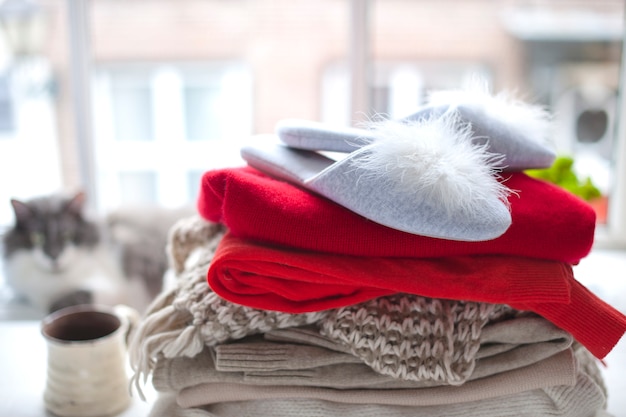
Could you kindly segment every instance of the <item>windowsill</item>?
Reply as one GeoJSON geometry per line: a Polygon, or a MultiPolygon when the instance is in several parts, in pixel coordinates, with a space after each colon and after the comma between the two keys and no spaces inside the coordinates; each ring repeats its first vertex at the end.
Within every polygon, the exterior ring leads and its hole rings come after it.
{"type": "Polygon", "coordinates": [[[626,236],[621,236],[616,233],[612,232],[610,228],[606,225],[597,225],[596,227],[594,245],[594,250],[626,251],[626,236]]]}

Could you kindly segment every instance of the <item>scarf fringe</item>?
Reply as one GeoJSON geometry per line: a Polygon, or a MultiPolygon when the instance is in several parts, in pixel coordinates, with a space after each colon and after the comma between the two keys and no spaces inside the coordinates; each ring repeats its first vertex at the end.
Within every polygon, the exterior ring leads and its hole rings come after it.
{"type": "Polygon", "coordinates": [[[142,389],[146,384],[155,367],[158,356],[172,357],[183,356],[191,357],[201,352],[205,344],[199,326],[195,323],[193,315],[175,302],[181,287],[187,278],[198,278],[201,284],[207,286],[202,278],[204,274],[192,271],[185,275],[185,267],[193,251],[200,247],[205,249],[208,264],[225,230],[221,224],[204,221],[196,215],[180,220],[171,228],[167,250],[170,266],[175,272],[177,281],[174,287],[159,294],[148,307],[144,317],[131,336],[129,347],[130,366],[133,372],[130,382],[131,395],[133,386],[144,402],[145,396],[142,389]]]}
{"type": "Polygon", "coordinates": [[[157,304],[153,304],[150,311],[134,332],[129,345],[129,352],[130,366],[134,373],[130,383],[137,391],[141,399],[145,401],[145,397],[142,390],[155,367],[158,354],[164,354],[168,357],[183,355],[192,356],[200,351],[202,347],[198,348],[199,334],[195,336],[196,343],[189,343],[191,332],[200,333],[195,326],[189,324],[192,320],[192,316],[187,312],[176,310],[173,305],[166,303],[173,298],[174,293],[168,293],[156,300],[157,304]],[[157,305],[162,308],[156,309],[157,305]]]}

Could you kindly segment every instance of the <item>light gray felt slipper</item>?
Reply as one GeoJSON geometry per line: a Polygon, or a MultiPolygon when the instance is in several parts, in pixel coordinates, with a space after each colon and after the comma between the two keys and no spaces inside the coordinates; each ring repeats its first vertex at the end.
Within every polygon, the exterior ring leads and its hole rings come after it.
{"type": "MultiPolygon", "coordinates": [[[[552,165],[556,156],[553,146],[549,143],[550,127],[549,115],[540,107],[514,100],[503,93],[494,96],[479,90],[460,90],[456,91],[440,91],[431,94],[428,104],[409,116],[399,120],[407,122],[439,117],[448,112],[455,112],[461,129],[470,126],[473,143],[480,146],[486,145],[489,152],[503,155],[503,171],[516,171],[537,168],[546,168],[552,165]]],[[[376,128],[378,122],[371,123],[364,128],[348,128],[336,127],[321,123],[297,119],[286,119],[278,122],[275,129],[276,135],[289,146],[300,149],[345,152],[351,152],[372,142],[374,135],[372,130],[376,128]]]]}
{"type": "Polygon", "coordinates": [[[341,152],[351,152],[373,141],[374,137],[370,130],[350,127],[338,127],[318,122],[299,119],[283,119],[278,122],[275,127],[275,134],[286,144],[291,147],[299,149],[341,152]]]}
{"type": "Polygon", "coordinates": [[[292,183],[323,196],[368,219],[391,228],[414,234],[450,240],[471,241],[491,240],[503,234],[512,224],[507,199],[510,190],[499,182],[497,172],[501,156],[488,153],[485,147],[472,144],[469,129],[457,130],[453,116],[445,115],[439,118],[407,123],[390,122],[378,129],[371,143],[344,155],[344,159],[334,160],[314,151],[295,149],[284,144],[275,136],[255,136],[249,145],[241,149],[242,158],[251,166],[272,176],[292,183]]]}

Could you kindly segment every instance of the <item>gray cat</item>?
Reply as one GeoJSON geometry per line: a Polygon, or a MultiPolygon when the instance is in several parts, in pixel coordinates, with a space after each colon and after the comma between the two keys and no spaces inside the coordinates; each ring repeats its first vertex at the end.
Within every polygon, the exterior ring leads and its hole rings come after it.
{"type": "Polygon", "coordinates": [[[4,271],[7,283],[15,293],[44,313],[74,304],[93,303],[112,305],[123,303],[142,311],[162,288],[167,262],[165,251],[168,229],[176,219],[183,216],[183,212],[160,210],[145,211],[141,210],[122,211],[112,214],[104,222],[96,222],[84,216],[85,193],[79,192],[73,195],[56,194],[35,198],[29,201],[11,200],[16,222],[5,235],[3,241],[4,271]]]}

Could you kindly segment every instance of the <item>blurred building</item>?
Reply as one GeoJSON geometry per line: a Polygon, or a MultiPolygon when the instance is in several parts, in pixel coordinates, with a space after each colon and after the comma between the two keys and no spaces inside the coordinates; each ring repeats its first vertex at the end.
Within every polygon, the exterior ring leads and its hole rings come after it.
{"type": "MultiPolygon", "coordinates": [[[[29,146],[19,155],[20,166],[11,168],[45,177],[65,188],[83,187],[89,177],[100,210],[131,202],[153,202],[173,207],[193,201],[200,176],[205,170],[239,163],[237,148],[253,133],[271,133],[278,119],[294,117],[347,125],[358,119],[351,102],[351,48],[355,47],[353,5],[363,0],[133,0],[83,0],[87,7],[77,11],[73,0],[40,0],[48,22],[44,47],[39,57],[53,87],[38,97],[47,115],[20,116],[33,103],[33,97],[14,99],[0,81],[0,108],[19,116],[11,123],[0,118],[0,130],[5,127],[24,143],[37,133],[28,129],[37,124],[49,137],[55,151],[29,146]],[[72,66],[71,33],[85,29],[88,41],[83,50],[88,74],[85,108],[77,109],[71,95],[77,91],[76,65],[72,66]],[[42,151],[50,161],[43,171],[26,154],[42,151]],[[81,133],[76,118],[88,118],[88,134],[81,133]]],[[[370,58],[367,93],[367,117],[378,113],[396,117],[408,114],[421,104],[430,89],[459,87],[468,76],[478,73],[490,81],[494,91],[511,88],[529,100],[542,103],[557,111],[555,141],[562,152],[580,155],[581,169],[593,173],[598,184],[608,193],[612,182],[610,162],[615,140],[616,97],[620,72],[623,2],[619,0],[498,1],[488,0],[370,0],[367,18],[368,39],[362,39],[370,58]]],[[[0,140],[0,153],[6,155],[6,140],[0,140]]],[[[0,166],[1,177],[12,176],[0,166]]]]}

